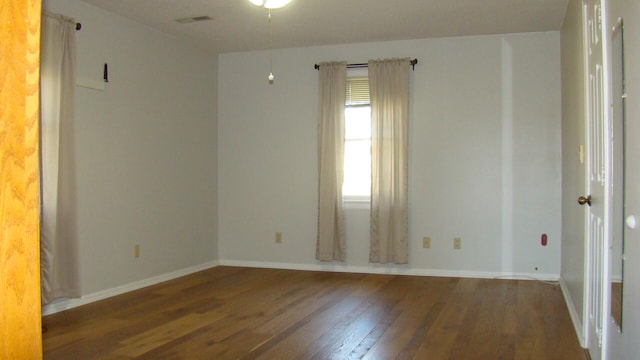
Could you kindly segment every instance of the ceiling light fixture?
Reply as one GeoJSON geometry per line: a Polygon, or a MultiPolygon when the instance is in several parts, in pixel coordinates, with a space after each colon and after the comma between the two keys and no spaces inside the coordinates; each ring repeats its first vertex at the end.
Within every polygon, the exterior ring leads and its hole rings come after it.
{"type": "Polygon", "coordinates": [[[281,8],[285,6],[291,2],[293,0],[248,0],[252,3],[257,6],[261,6],[267,9],[276,9],[281,8]]]}

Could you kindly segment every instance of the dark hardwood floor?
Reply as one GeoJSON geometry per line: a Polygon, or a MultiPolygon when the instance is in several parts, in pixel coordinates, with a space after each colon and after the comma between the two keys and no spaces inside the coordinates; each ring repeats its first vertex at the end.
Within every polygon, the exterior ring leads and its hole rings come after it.
{"type": "Polygon", "coordinates": [[[217,267],[178,279],[45,317],[42,324],[48,328],[43,335],[44,359],[397,359],[587,359],[578,341],[559,287],[534,281],[528,281],[357,274],[223,267],[217,267]]]}
{"type": "Polygon", "coordinates": [[[617,325],[619,328],[622,324],[622,282],[611,282],[611,314],[617,325]]]}

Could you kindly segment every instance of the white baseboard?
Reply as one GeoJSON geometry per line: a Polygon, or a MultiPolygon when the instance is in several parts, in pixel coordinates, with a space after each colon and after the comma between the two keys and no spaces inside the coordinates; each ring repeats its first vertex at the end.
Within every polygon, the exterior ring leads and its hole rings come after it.
{"type": "Polygon", "coordinates": [[[572,321],[581,347],[585,348],[586,341],[583,332],[583,326],[577,311],[573,302],[565,281],[561,277],[560,282],[560,286],[572,321]]]}
{"type": "Polygon", "coordinates": [[[344,265],[331,263],[323,264],[303,264],[281,263],[252,261],[220,260],[219,262],[221,266],[231,266],[261,268],[286,269],[293,270],[361,273],[380,274],[403,275],[424,276],[447,277],[476,278],[524,279],[550,281],[559,281],[559,274],[519,273],[495,272],[471,271],[444,270],[430,269],[420,269],[410,268],[405,265],[397,265],[392,267],[383,265],[360,266],[344,265]]]}
{"type": "Polygon", "coordinates": [[[42,314],[43,316],[52,314],[80,306],[139,289],[177,278],[220,265],[218,261],[212,261],[169,273],[142,280],[133,283],[127,284],[109,289],[86,295],[76,299],[59,299],[42,307],[42,314]]]}

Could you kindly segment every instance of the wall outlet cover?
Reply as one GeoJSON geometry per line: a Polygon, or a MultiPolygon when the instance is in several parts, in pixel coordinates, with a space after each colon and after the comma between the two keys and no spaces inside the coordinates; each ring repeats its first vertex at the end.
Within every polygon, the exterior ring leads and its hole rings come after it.
{"type": "Polygon", "coordinates": [[[426,236],[424,237],[423,238],[423,248],[430,248],[430,245],[431,241],[430,237],[426,236]]]}

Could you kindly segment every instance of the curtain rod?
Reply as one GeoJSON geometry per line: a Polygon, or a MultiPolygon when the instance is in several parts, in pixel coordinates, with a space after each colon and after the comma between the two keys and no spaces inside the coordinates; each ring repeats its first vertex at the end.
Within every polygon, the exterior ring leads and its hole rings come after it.
{"type": "MultiPolygon", "coordinates": [[[[366,68],[368,67],[368,63],[356,63],[352,64],[347,64],[347,68],[366,68]]],[[[412,66],[412,70],[415,70],[415,66],[418,62],[418,61],[417,57],[416,59],[410,60],[410,65],[412,66]]],[[[314,64],[314,69],[319,70],[320,66],[318,64],[314,64]]]]}
{"type": "Polygon", "coordinates": [[[43,9],[42,11],[42,15],[45,15],[50,17],[59,19],[60,20],[71,24],[75,23],[75,30],[77,31],[81,30],[82,26],[83,25],[79,22],[75,22],[76,21],[74,19],[61,14],[54,13],[43,9]]]}

